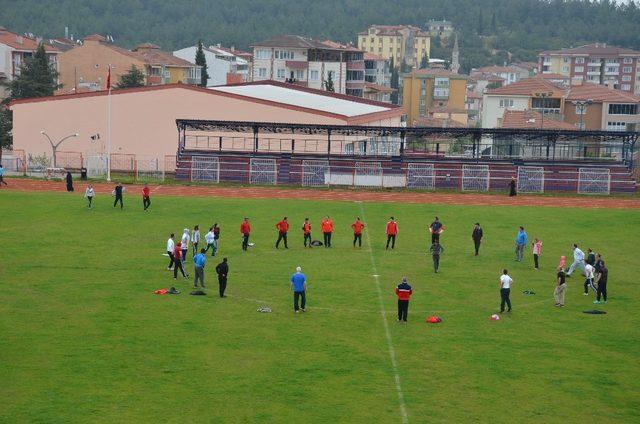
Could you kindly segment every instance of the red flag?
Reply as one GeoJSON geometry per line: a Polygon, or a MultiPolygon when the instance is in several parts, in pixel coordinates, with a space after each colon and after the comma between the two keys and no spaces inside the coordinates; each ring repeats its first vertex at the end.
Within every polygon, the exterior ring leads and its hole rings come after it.
{"type": "Polygon", "coordinates": [[[109,64],[108,71],[107,81],[106,85],[108,91],[109,90],[111,89],[111,68],[109,64]]]}

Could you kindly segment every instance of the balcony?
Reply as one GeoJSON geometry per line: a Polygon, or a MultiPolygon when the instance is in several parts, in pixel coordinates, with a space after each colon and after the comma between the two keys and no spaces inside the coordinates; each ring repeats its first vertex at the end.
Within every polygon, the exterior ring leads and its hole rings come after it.
{"type": "Polygon", "coordinates": [[[364,60],[358,60],[354,61],[348,61],[346,62],[346,66],[347,70],[364,70],[365,68],[364,60]]]}
{"type": "Polygon", "coordinates": [[[449,88],[447,87],[435,87],[433,91],[433,99],[440,100],[445,100],[449,98],[449,88]]]}

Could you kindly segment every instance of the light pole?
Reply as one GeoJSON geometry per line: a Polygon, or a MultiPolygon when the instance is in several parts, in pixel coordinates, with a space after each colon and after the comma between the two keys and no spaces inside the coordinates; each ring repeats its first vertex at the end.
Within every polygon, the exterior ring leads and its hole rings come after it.
{"type": "Polygon", "coordinates": [[[580,116],[580,130],[584,130],[584,116],[586,113],[588,106],[592,104],[594,100],[590,99],[589,99],[585,101],[572,101],[572,103],[575,107],[577,112],[580,116]]]}
{"type": "Polygon", "coordinates": [[[535,94],[534,92],[534,97],[542,99],[542,103],[541,122],[541,129],[545,128],[544,127],[544,115],[546,107],[546,99],[549,98],[553,96],[553,92],[536,92],[535,94]]]}
{"type": "Polygon", "coordinates": [[[73,137],[77,137],[80,135],[77,133],[71,134],[66,136],[61,139],[56,143],[54,143],[47,133],[45,131],[41,131],[40,133],[47,138],[51,146],[53,155],[53,165],[55,169],[56,165],[56,151],[60,144],[66,140],[73,137]]]}

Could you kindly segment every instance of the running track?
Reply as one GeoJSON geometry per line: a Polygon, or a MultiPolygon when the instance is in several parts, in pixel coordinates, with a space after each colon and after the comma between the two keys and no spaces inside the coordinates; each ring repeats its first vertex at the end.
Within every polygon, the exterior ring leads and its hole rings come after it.
{"type": "MultiPolygon", "coordinates": [[[[623,198],[619,197],[557,197],[522,195],[512,198],[505,195],[469,193],[433,193],[401,191],[374,191],[339,189],[306,189],[259,187],[197,186],[165,185],[149,185],[152,195],[245,198],[270,199],[294,199],[350,201],[392,202],[422,204],[441,204],[487,206],[499,205],[518,206],[578,207],[584,208],[640,209],[640,198],[634,197],[623,198]]],[[[10,178],[6,181],[10,184],[0,188],[0,193],[5,190],[66,192],[65,181],[52,181],[10,178]]],[[[115,184],[94,183],[95,192],[110,194],[115,184]]],[[[142,185],[126,185],[125,195],[136,196],[141,195],[142,185]]],[[[77,193],[83,194],[87,184],[86,182],[76,182],[74,186],[77,193]]]]}

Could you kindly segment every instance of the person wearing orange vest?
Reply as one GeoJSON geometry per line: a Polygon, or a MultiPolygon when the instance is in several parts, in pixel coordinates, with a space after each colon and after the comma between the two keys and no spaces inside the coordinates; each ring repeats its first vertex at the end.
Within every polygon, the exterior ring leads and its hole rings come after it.
{"type": "Polygon", "coordinates": [[[143,203],[144,211],[147,211],[151,203],[150,198],[150,190],[147,184],[145,184],[142,191],[143,203]]]}
{"type": "Polygon", "coordinates": [[[410,298],[412,294],[412,288],[407,281],[407,277],[403,277],[402,282],[396,287],[395,292],[397,296],[398,300],[398,322],[407,322],[408,311],[409,303],[410,298]]]}
{"type": "Polygon", "coordinates": [[[287,217],[285,217],[275,225],[278,230],[278,238],[275,246],[277,250],[279,247],[279,243],[284,240],[284,245],[285,249],[288,249],[287,240],[287,233],[289,228],[289,224],[287,220],[287,217]]]}
{"type": "Polygon", "coordinates": [[[391,248],[394,249],[395,247],[395,243],[396,237],[398,233],[398,227],[397,223],[394,219],[394,217],[390,217],[390,219],[386,227],[387,240],[385,249],[388,250],[390,241],[391,243],[391,248]]]}
{"type": "Polygon", "coordinates": [[[242,240],[242,250],[245,251],[247,250],[248,244],[251,228],[249,222],[249,220],[246,216],[240,226],[240,231],[243,237],[242,240]]]}
{"type": "Polygon", "coordinates": [[[302,230],[304,235],[304,247],[307,247],[307,241],[308,243],[308,247],[310,248],[312,247],[311,242],[311,240],[312,242],[310,230],[311,232],[311,226],[309,220],[309,218],[305,218],[304,222],[302,226],[302,230]]]}
{"type": "Polygon", "coordinates": [[[331,247],[331,239],[334,226],[333,222],[328,215],[323,219],[323,220],[321,224],[321,229],[323,233],[324,239],[324,247],[327,248],[331,247]]]}
{"type": "Polygon", "coordinates": [[[353,247],[355,247],[357,241],[359,245],[360,248],[362,244],[362,230],[364,229],[365,225],[364,223],[360,221],[360,217],[357,217],[356,220],[351,226],[354,232],[353,247]]]}

